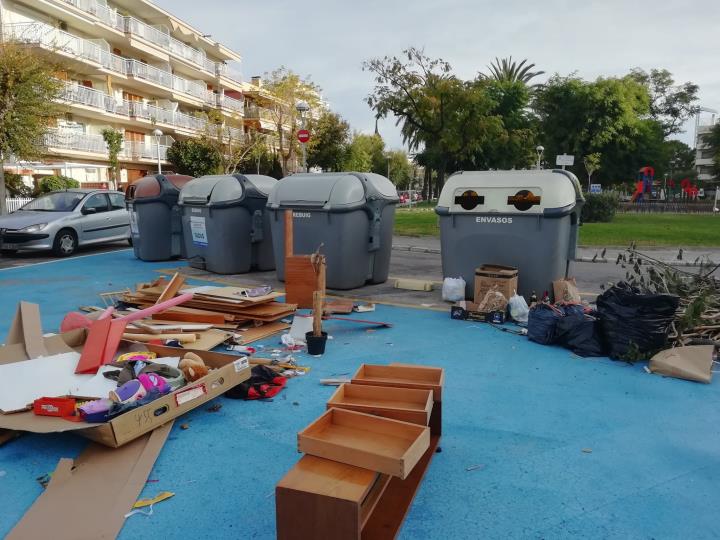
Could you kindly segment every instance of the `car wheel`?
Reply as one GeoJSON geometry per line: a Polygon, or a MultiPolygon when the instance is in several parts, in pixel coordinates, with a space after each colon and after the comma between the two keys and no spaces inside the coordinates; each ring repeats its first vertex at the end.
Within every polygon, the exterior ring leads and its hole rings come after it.
{"type": "Polygon", "coordinates": [[[66,257],[71,255],[77,250],[77,237],[74,231],[70,229],[63,229],[57,233],[54,241],[52,250],[54,255],[60,257],[66,257]]]}
{"type": "Polygon", "coordinates": [[[0,254],[6,256],[11,256],[17,253],[18,250],[12,249],[2,249],[1,251],[0,249],[0,254]]]}

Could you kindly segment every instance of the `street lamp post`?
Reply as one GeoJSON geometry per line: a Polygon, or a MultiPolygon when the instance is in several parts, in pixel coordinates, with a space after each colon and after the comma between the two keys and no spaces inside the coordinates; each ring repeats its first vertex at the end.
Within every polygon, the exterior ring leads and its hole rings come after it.
{"type": "Polygon", "coordinates": [[[538,156],[536,168],[539,170],[541,169],[541,160],[544,152],[544,148],[541,144],[536,147],[537,156],[538,156]]]}
{"type": "MultiPolygon", "coordinates": [[[[305,130],[306,128],[306,123],[305,116],[307,112],[310,108],[307,102],[303,101],[298,101],[296,104],[296,111],[300,114],[301,120],[302,129],[305,130]]],[[[306,145],[303,141],[302,146],[303,172],[308,172],[307,167],[306,145]]]]}
{"type": "Polygon", "coordinates": [[[158,170],[158,174],[162,174],[161,163],[160,141],[160,137],[164,136],[163,135],[163,132],[159,129],[156,128],[153,132],[154,137],[155,136],[156,140],[157,150],[158,170]]]}

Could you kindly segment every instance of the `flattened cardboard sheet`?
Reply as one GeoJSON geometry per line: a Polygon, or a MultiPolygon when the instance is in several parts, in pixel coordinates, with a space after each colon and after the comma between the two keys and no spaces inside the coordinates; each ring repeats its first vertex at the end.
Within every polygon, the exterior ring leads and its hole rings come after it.
{"type": "Polygon", "coordinates": [[[170,422],[118,449],[109,448],[92,442],[75,461],[65,458],[61,459],[47,487],[8,535],[6,540],[32,540],[40,538],[52,538],[56,540],[91,540],[116,538],[122,528],[125,520],[124,515],[129,512],[145,485],[148,476],[172,428],[173,421],[170,422]]]}

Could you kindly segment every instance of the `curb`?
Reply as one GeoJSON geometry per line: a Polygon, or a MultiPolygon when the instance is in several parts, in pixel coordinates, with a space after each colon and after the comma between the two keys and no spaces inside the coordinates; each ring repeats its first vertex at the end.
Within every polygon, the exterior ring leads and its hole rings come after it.
{"type": "MultiPolygon", "coordinates": [[[[441,254],[441,250],[437,248],[430,248],[419,246],[411,246],[394,244],[391,249],[398,251],[404,251],[416,253],[437,254],[441,254]]],[[[614,263],[616,259],[585,257],[575,258],[574,262],[591,263],[602,263],[600,264],[614,263]]],[[[704,264],[686,261],[670,260],[663,260],[662,263],[677,267],[700,267],[704,264]]],[[[710,266],[718,264],[712,261],[706,261],[704,266],[710,266]]]]}

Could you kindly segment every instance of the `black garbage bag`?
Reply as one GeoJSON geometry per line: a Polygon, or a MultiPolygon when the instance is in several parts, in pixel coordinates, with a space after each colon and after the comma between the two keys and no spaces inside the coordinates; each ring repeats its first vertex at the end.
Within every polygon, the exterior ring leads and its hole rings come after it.
{"type": "Polygon", "coordinates": [[[556,326],[555,340],[557,344],[569,349],[578,356],[587,357],[606,356],[607,353],[604,346],[600,332],[598,321],[595,317],[581,313],[571,313],[558,320],[556,326]]]}
{"type": "Polygon", "coordinates": [[[644,293],[638,288],[622,281],[598,296],[596,303],[600,322],[601,335],[610,357],[617,359],[634,360],[664,348],[667,344],[667,335],[679,303],[679,299],[676,295],[644,293]]]}
{"type": "Polygon", "coordinates": [[[530,340],[544,345],[555,344],[556,325],[558,320],[565,315],[562,311],[550,305],[541,303],[534,306],[530,309],[528,318],[527,335],[530,340]]]}

